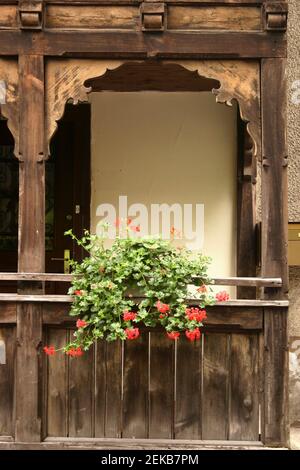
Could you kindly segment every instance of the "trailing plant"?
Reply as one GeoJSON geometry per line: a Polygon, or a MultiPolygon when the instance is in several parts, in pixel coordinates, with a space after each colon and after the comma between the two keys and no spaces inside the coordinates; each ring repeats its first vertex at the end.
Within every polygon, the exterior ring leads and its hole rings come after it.
{"type": "MultiPolygon", "coordinates": [[[[101,236],[92,235],[86,230],[82,239],[78,239],[71,230],[65,233],[88,253],[82,262],[70,261],[74,277],[69,292],[73,297],[70,315],[78,317],[73,341],[64,348],[66,353],[72,356],[81,355],[83,350],[88,350],[93,343],[99,339],[104,339],[108,341],[120,340],[135,340],[141,333],[140,326],[151,327],[162,326],[168,338],[176,340],[183,334],[190,342],[199,339],[201,334],[200,329],[206,317],[206,306],[214,304],[215,299],[207,286],[210,282],[207,271],[210,259],[202,254],[197,254],[181,247],[175,247],[171,241],[156,237],[138,237],[136,232],[133,237],[130,231],[139,232],[138,228],[129,223],[125,233],[116,238],[111,246],[107,246],[107,237],[108,226],[104,224],[101,236]],[[196,307],[190,307],[187,302],[187,297],[195,299],[193,303],[196,307]],[[194,276],[197,276],[197,285],[192,292],[187,287],[195,284],[194,276]]],[[[54,348],[49,351],[50,346],[45,352],[50,355],[55,353],[54,348]]]]}

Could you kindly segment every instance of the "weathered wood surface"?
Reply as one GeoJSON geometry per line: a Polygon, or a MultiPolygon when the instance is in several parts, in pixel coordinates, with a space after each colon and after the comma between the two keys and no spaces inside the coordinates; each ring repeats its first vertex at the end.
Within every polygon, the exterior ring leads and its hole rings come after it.
{"type": "MultiPolygon", "coordinates": [[[[285,60],[263,60],[262,65],[262,119],[263,141],[262,196],[262,274],[266,276],[270,273],[281,276],[283,280],[283,286],[275,290],[265,289],[265,299],[283,298],[287,295],[288,285],[287,256],[287,157],[286,124],[286,83],[285,60]]],[[[265,330],[265,361],[264,432],[263,439],[267,444],[278,445],[285,444],[287,439],[288,408],[287,322],[287,316],[284,311],[278,312],[266,309],[264,326],[265,330]]]]}
{"type": "Polygon", "coordinates": [[[49,5],[46,10],[45,21],[45,28],[66,29],[84,29],[88,30],[111,29],[138,30],[140,23],[140,14],[138,5],[134,6],[94,5],[95,6],[77,5],[78,6],[64,4],[66,5],[49,5]]]}
{"type": "Polygon", "coordinates": [[[14,152],[15,156],[19,159],[19,103],[18,80],[18,63],[16,59],[12,59],[0,57],[0,81],[5,84],[5,90],[2,90],[0,104],[0,113],[2,117],[7,118],[7,125],[13,136],[15,145],[14,152]]]}
{"type": "Polygon", "coordinates": [[[17,313],[17,303],[13,302],[5,303],[0,302],[0,323],[7,324],[13,323],[12,324],[16,323],[17,313]]]}
{"type": "MultiPolygon", "coordinates": [[[[272,278],[250,277],[214,277],[210,279],[215,285],[238,286],[251,286],[280,287],[282,286],[282,282],[281,278],[272,278]]],[[[70,274],[52,273],[4,273],[0,272],[0,281],[12,281],[16,280],[23,281],[47,281],[66,282],[70,282],[74,279],[74,275],[70,274]]],[[[194,278],[197,279],[197,276],[194,278]]]]}
{"type": "Polygon", "coordinates": [[[17,16],[17,7],[16,5],[12,5],[0,4],[0,29],[5,29],[16,28],[18,27],[17,16]]]}
{"type": "Polygon", "coordinates": [[[0,327],[0,342],[4,342],[5,354],[3,353],[2,361],[0,363],[0,436],[14,436],[14,372],[15,360],[16,338],[16,334],[15,327],[0,327]]]}
{"type": "Polygon", "coordinates": [[[280,57],[286,57],[287,51],[287,42],[284,34],[269,34],[265,32],[205,32],[164,31],[163,38],[157,33],[127,32],[125,41],[124,32],[93,32],[92,34],[82,31],[42,31],[24,36],[20,31],[0,31],[1,55],[10,56],[21,54],[42,54],[46,56],[80,56],[84,58],[92,57],[103,58],[108,57],[116,59],[127,58],[144,59],[148,57],[169,59],[174,58],[242,58],[246,59],[280,57]]]}
{"type": "Polygon", "coordinates": [[[175,6],[171,5],[168,9],[167,25],[169,30],[213,30],[217,29],[221,30],[242,31],[258,31],[262,29],[262,25],[261,8],[254,6],[255,7],[209,6],[183,6],[185,5],[175,6]]]}

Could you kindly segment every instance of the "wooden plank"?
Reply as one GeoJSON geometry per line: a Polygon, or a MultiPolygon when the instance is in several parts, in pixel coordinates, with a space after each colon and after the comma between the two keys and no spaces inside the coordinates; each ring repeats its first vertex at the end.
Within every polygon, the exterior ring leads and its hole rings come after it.
{"type": "MultiPolygon", "coordinates": [[[[67,356],[65,356],[60,352],[46,360],[47,362],[47,369],[44,370],[47,375],[46,386],[46,393],[47,415],[45,418],[47,424],[46,429],[46,435],[50,437],[62,436],[68,436],[68,371],[67,356]]],[[[64,347],[68,341],[68,330],[64,329],[51,328],[47,332],[47,345],[52,345],[57,349],[64,347]]]]}
{"type": "MultiPolygon", "coordinates": [[[[111,4],[118,5],[129,5],[134,4],[141,3],[145,0],[64,0],[64,3],[83,5],[87,4],[92,5],[96,4],[99,5],[107,5],[111,4]]],[[[225,4],[230,5],[241,4],[250,5],[252,4],[257,5],[261,4],[267,0],[187,0],[188,5],[193,3],[200,4],[225,4]]],[[[183,4],[186,0],[166,0],[166,4],[183,4]]],[[[63,0],[47,0],[47,4],[61,4],[63,0]]],[[[9,0],[6,1],[9,3],[9,0]]]]}
{"type": "Polygon", "coordinates": [[[39,410],[40,399],[39,394],[39,365],[38,356],[40,352],[42,341],[42,310],[41,305],[37,304],[24,303],[17,306],[17,343],[16,372],[15,376],[16,398],[16,440],[26,442],[35,442],[40,441],[41,433],[41,422],[39,410]]]}
{"type": "Polygon", "coordinates": [[[176,383],[175,406],[175,439],[201,439],[201,413],[202,371],[202,341],[191,343],[184,338],[180,338],[176,345],[177,346],[176,357],[176,383]]]}
{"type": "Polygon", "coordinates": [[[232,307],[227,307],[225,306],[221,308],[217,305],[212,307],[207,308],[207,319],[204,323],[205,328],[222,327],[226,327],[232,330],[263,330],[263,308],[247,307],[241,307],[237,310],[232,309],[232,307]]]}
{"type": "Polygon", "coordinates": [[[123,363],[122,358],[122,352],[123,344],[119,341],[106,344],[106,366],[107,370],[106,383],[106,399],[105,422],[105,437],[121,437],[122,431],[122,367],[123,363]]]}
{"type": "Polygon", "coordinates": [[[5,352],[3,355],[0,365],[0,440],[2,440],[2,436],[14,436],[14,420],[13,416],[14,400],[14,380],[16,337],[16,332],[14,327],[0,327],[0,342],[4,343],[5,352]]]}
{"type": "Polygon", "coordinates": [[[215,58],[252,58],[285,57],[287,44],[285,35],[280,33],[272,34],[264,32],[181,32],[171,32],[165,31],[162,36],[155,33],[127,32],[125,41],[124,32],[95,32],[89,33],[81,31],[42,31],[28,35],[25,35],[18,31],[0,31],[1,54],[11,56],[22,53],[42,54],[46,56],[78,56],[86,58],[90,57],[130,58],[143,59],[147,57],[171,59],[178,58],[215,58]]]}
{"type": "MultiPolygon", "coordinates": [[[[286,129],[286,85],[285,60],[262,60],[262,119],[263,141],[262,192],[262,275],[282,276],[283,286],[274,291],[265,288],[265,299],[286,298],[288,287],[287,248],[288,213],[287,208],[287,152],[286,129]]],[[[265,369],[264,423],[263,438],[265,443],[275,445],[286,445],[287,439],[288,411],[287,413],[288,401],[287,330],[287,316],[277,310],[265,309],[265,369]]]]}
{"type": "MultiPolygon", "coordinates": [[[[212,277],[211,280],[215,285],[250,286],[282,287],[282,282],[281,278],[271,278],[249,277],[212,277]]],[[[20,281],[47,281],[66,282],[70,282],[74,279],[74,275],[70,274],[50,273],[0,273],[0,280],[11,281],[19,280],[20,281]]],[[[194,275],[194,280],[199,279],[200,278],[194,275]]]]}
{"type": "Polygon", "coordinates": [[[174,410],[174,342],[170,340],[162,333],[150,333],[150,368],[149,391],[149,438],[173,438],[174,428],[173,430],[174,410]]]}
{"type": "Polygon", "coordinates": [[[45,28],[66,29],[85,29],[89,30],[112,29],[137,30],[140,22],[140,14],[138,6],[93,5],[93,7],[84,5],[49,5],[46,10],[45,23],[45,28]]]}
{"type": "MultiPolygon", "coordinates": [[[[257,160],[254,156],[254,143],[247,130],[247,124],[238,117],[238,124],[237,128],[238,136],[238,149],[237,174],[238,178],[237,191],[237,272],[238,276],[255,276],[256,272],[257,249],[256,236],[256,193],[255,189],[257,160]]],[[[237,292],[237,298],[256,299],[256,289],[249,286],[241,287],[240,283],[237,292]]]]}
{"type": "Polygon", "coordinates": [[[107,371],[106,358],[106,343],[104,340],[100,341],[100,339],[95,346],[95,400],[94,433],[95,437],[100,438],[98,437],[104,438],[105,436],[106,402],[106,390],[107,374],[111,371],[107,371]]]}
{"type": "Polygon", "coordinates": [[[17,9],[16,5],[2,5],[4,4],[0,5],[0,29],[18,28],[17,15],[17,9]]]}
{"type": "Polygon", "coordinates": [[[229,437],[230,440],[240,440],[255,441],[259,440],[259,381],[258,358],[259,353],[258,336],[254,334],[248,335],[231,334],[231,362],[230,393],[229,437]]]}
{"type": "Polygon", "coordinates": [[[205,334],[204,339],[203,376],[202,413],[202,439],[228,439],[228,418],[229,396],[228,392],[230,367],[229,362],[229,334],[205,334]]]}
{"type": "Polygon", "coordinates": [[[243,31],[258,31],[262,29],[261,8],[254,6],[250,7],[230,6],[194,6],[183,5],[179,6],[169,6],[167,20],[167,25],[169,30],[220,30],[243,31]]]}
{"type": "Polygon", "coordinates": [[[137,340],[131,341],[126,341],[124,345],[124,368],[123,391],[123,414],[122,437],[129,438],[148,438],[148,364],[149,356],[148,358],[149,333],[143,333],[137,340]]]}
{"type": "Polygon", "coordinates": [[[2,303],[4,302],[0,303],[0,323],[8,324],[11,323],[16,323],[17,311],[17,305],[15,302],[7,303],[2,303]]]}
{"type": "MultiPolygon", "coordinates": [[[[92,346],[88,352],[84,352],[83,356],[73,358],[68,356],[69,380],[69,437],[93,437],[93,421],[94,407],[93,403],[94,393],[94,351],[92,346]]],[[[69,342],[72,340],[73,330],[70,330],[69,342]]]]}

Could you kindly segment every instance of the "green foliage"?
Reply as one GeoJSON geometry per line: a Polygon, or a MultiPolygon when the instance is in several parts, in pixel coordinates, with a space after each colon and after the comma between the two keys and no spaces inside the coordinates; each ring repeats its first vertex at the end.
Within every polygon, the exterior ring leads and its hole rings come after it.
{"type": "MultiPolygon", "coordinates": [[[[82,262],[71,262],[74,279],[68,293],[74,296],[70,314],[88,323],[74,333],[74,342],[66,347],[80,347],[86,350],[99,338],[104,338],[108,341],[127,338],[126,329],[136,328],[142,325],[153,327],[160,325],[168,332],[193,330],[203,324],[187,318],[186,309],[187,285],[194,284],[193,275],[201,276],[197,281],[199,286],[209,284],[207,273],[209,258],[199,254],[195,254],[183,248],[177,248],[169,241],[158,238],[130,238],[127,233],[126,238],[117,238],[109,249],[105,244],[107,225],[103,230],[102,236],[91,235],[86,231],[83,238],[78,240],[71,231],[65,232],[87,251],[88,255],[82,262]],[[156,306],[158,300],[170,309],[163,314],[156,306]],[[124,312],[135,312],[134,319],[124,321],[124,312]]],[[[214,303],[213,297],[205,291],[195,293],[195,303],[202,309],[214,303]]]]}

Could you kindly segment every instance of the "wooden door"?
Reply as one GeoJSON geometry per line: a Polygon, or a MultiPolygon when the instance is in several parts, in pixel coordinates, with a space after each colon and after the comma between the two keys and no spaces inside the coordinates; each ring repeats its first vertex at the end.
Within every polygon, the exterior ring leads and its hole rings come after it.
{"type": "MultiPolygon", "coordinates": [[[[67,104],[63,119],[58,123],[58,127],[50,146],[50,157],[47,163],[46,176],[46,272],[64,273],[64,265],[65,250],[69,250],[72,259],[81,259],[83,254],[76,244],[72,242],[71,238],[64,235],[66,230],[73,229],[77,236],[81,236],[85,228],[89,230],[90,178],[90,104],[75,105],[67,104]]],[[[67,289],[67,285],[50,284],[46,286],[48,292],[61,293],[67,289]]]]}

